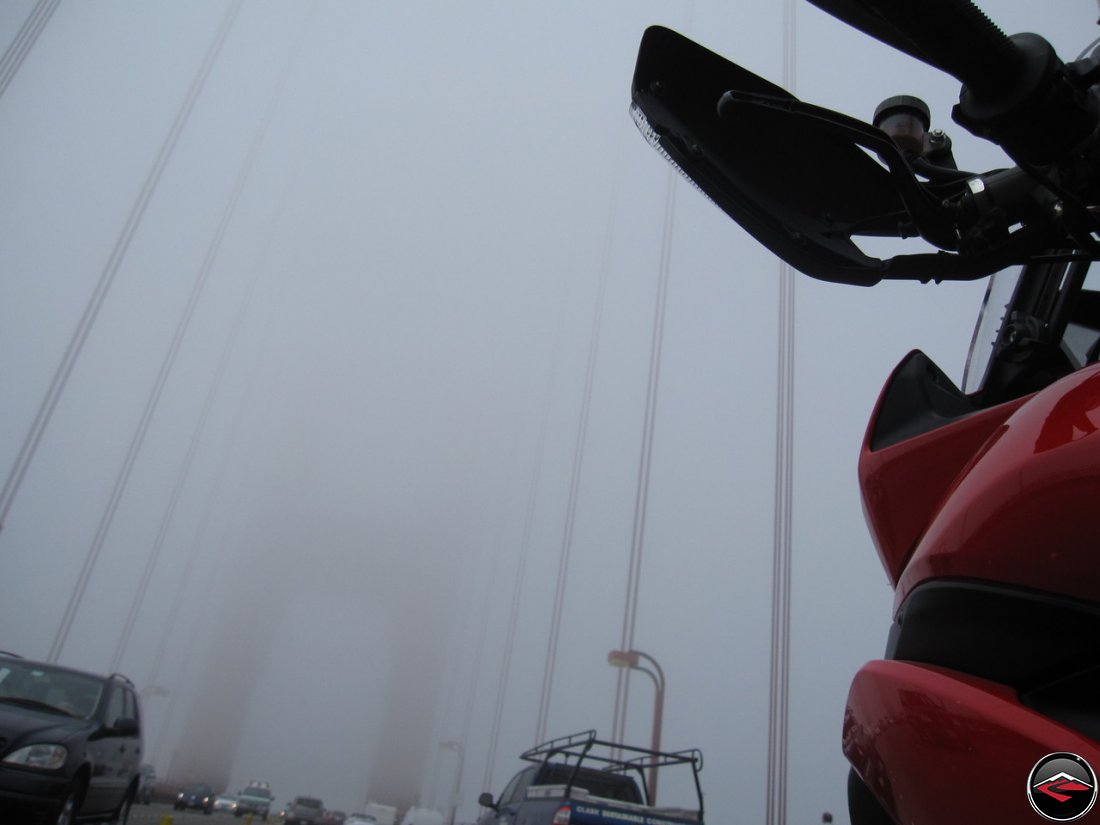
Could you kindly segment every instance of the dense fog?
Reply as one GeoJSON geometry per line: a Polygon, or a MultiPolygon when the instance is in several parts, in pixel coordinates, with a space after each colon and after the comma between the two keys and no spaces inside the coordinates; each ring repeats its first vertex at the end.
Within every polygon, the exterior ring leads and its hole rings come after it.
{"type": "MultiPolygon", "coordinates": [[[[270,782],[279,802],[304,793],[347,811],[375,802],[432,807],[473,822],[480,791],[499,792],[541,731],[550,738],[592,728],[610,736],[618,673],[606,659],[622,642],[631,547],[640,559],[633,644],[659,661],[667,677],[662,745],[704,751],[708,820],[760,820],[767,731],[776,466],[779,262],[671,171],[638,133],[627,112],[636,47],[646,25],[662,23],[779,83],[788,34],[794,46],[792,86],[800,97],[866,120],[886,96],[920,94],[955,141],[960,165],[986,170],[1005,161],[948,120],[956,82],[855,33],[808,4],[733,2],[385,2],[261,0],[3,2],[0,12],[0,365],[0,466],[9,482],[0,540],[0,649],[130,676],[144,696],[146,758],[166,781],[205,780],[233,792],[253,778],[270,782]]],[[[854,471],[864,427],[882,382],[908,350],[921,348],[959,380],[984,284],[840,286],[796,278],[788,819],[794,823],[846,816],[840,721],[851,674],[883,650],[893,598],[864,527],[854,471]]],[[[1093,38],[1094,2],[981,1],[1005,31],[1039,30],[1070,60],[1093,38]]],[[[649,745],[654,687],[639,675],[631,681],[625,739],[649,745]]]]}

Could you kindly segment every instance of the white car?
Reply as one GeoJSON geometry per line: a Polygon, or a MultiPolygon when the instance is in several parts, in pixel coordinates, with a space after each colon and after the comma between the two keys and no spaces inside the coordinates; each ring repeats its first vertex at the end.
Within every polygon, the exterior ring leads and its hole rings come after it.
{"type": "Polygon", "coordinates": [[[212,810],[216,812],[222,811],[231,813],[235,812],[237,797],[233,795],[222,794],[217,796],[214,802],[212,810]]]}
{"type": "Polygon", "coordinates": [[[344,825],[377,825],[377,821],[376,818],[367,814],[357,813],[353,813],[346,817],[344,821],[344,825]]]}

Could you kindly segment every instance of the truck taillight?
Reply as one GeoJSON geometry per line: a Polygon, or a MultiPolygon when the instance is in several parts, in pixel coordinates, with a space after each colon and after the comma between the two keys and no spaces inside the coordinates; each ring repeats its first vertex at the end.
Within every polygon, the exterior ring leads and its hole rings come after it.
{"type": "Polygon", "coordinates": [[[571,806],[567,804],[559,807],[555,813],[552,820],[552,825],[569,825],[571,820],[571,806]]]}

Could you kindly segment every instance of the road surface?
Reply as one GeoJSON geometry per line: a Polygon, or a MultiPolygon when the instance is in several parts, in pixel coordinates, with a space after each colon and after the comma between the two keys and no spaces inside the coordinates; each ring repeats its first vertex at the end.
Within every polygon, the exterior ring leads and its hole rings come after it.
{"type": "MultiPolygon", "coordinates": [[[[128,825],[160,825],[167,825],[164,817],[171,817],[172,825],[241,825],[247,822],[247,817],[238,819],[227,813],[221,812],[210,815],[205,815],[197,811],[174,811],[170,804],[155,803],[148,805],[133,805],[128,825]]],[[[278,816],[271,816],[268,821],[269,825],[280,822],[278,816]]],[[[259,816],[253,821],[258,825],[263,821],[259,816]]]]}

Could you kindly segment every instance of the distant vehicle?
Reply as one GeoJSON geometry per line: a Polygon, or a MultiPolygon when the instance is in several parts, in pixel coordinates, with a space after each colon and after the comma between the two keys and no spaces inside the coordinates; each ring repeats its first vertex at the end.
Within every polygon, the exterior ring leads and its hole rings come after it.
{"type": "Polygon", "coordinates": [[[126,823],[138,789],[142,743],[138,697],[131,681],[118,674],[104,676],[31,660],[0,652],[0,822],[23,822],[43,815],[58,823],[68,823],[79,817],[113,818],[116,823],[126,823]]]}
{"type": "Polygon", "coordinates": [[[478,819],[478,825],[497,825],[501,823],[523,823],[527,825],[621,825],[625,823],[644,823],[648,825],[700,825],[703,821],[703,798],[698,776],[703,763],[700,751],[660,752],[598,740],[593,730],[546,742],[521,754],[522,759],[535,763],[514,775],[496,801],[490,793],[481,793],[478,803],[489,810],[478,819]],[[658,807],[653,804],[646,774],[672,765],[691,768],[698,807],[658,807]]]}
{"type": "Polygon", "coordinates": [[[344,821],[344,825],[378,825],[377,820],[372,816],[365,813],[358,812],[348,815],[344,821]]]}
{"type": "Polygon", "coordinates": [[[395,825],[397,820],[397,809],[396,807],[375,802],[368,802],[363,810],[362,814],[368,817],[373,818],[378,825],[395,825]]]}
{"type": "Polygon", "coordinates": [[[253,782],[238,793],[233,811],[234,816],[241,817],[247,814],[259,815],[266,822],[274,799],[269,785],[265,783],[253,782]]]}
{"type": "Polygon", "coordinates": [[[287,807],[285,812],[284,825],[319,825],[323,824],[324,806],[321,799],[310,797],[295,797],[287,807]]]}
{"type": "Polygon", "coordinates": [[[173,805],[174,810],[200,810],[207,815],[212,813],[215,796],[213,789],[209,785],[198,783],[193,783],[183,787],[178,793],[173,805]]]}
{"type": "Polygon", "coordinates": [[[322,822],[326,825],[343,825],[346,821],[347,816],[345,812],[337,810],[324,810],[322,817],[322,822]]]}
{"type": "Polygon", "coordinates": [[[214,801],[213,808],[213,812],[234,812],[237,800],[236,795],[222,794],[216,797],[214,801]]]}
{"type": "Polygon", "coordinates": [[[157,779],[156,773],[154,767],[148,763],[140,766],[139,779],[139,784],[136,796],[136,801],[146,805],[150,804],[157,779]]]}

